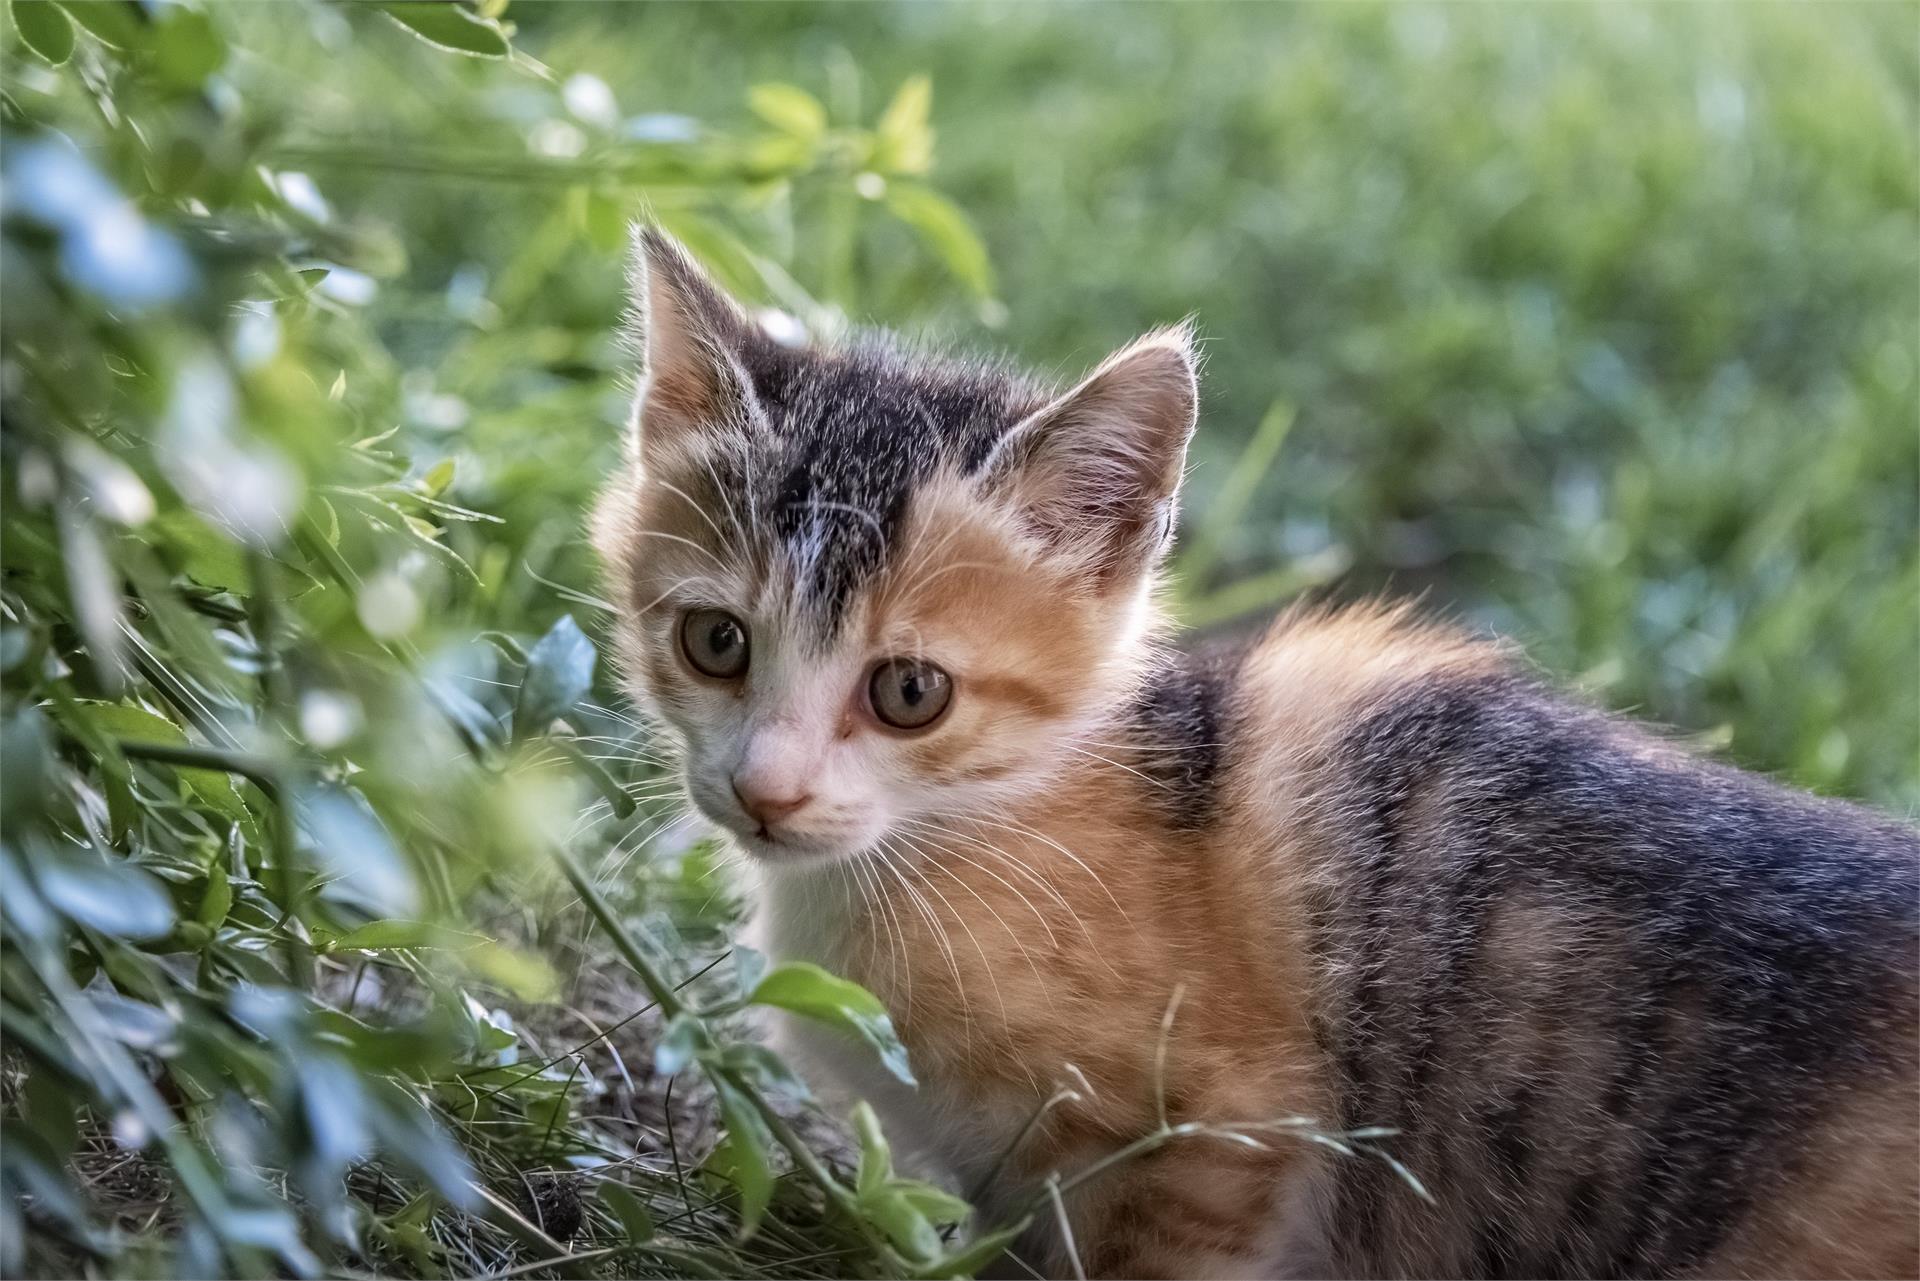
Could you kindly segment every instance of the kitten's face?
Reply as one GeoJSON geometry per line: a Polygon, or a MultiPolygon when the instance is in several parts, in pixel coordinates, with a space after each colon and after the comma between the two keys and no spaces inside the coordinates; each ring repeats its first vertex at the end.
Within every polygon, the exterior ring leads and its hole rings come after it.
{"type": "Polygon", "coordinates": [[[632,467],[604,495],[595,526],[620,610],[620,655],[638,698],[676,742],[689,799],[751,854],[774,863],[817,864],[876,850],[910,851],[928,823],[959,814],[991,824],[1002,807],[1078,761],[1073,740],[1125,699],[1140,671],[1151,584],[1193,411],[1191,367],[1183,333],[1132,347],[1067,396],[1052,400],[1005,376],[913,365],[888,355],[787,350],[762,337],[668,241],[644,239],[646,372],[632,467]]]}

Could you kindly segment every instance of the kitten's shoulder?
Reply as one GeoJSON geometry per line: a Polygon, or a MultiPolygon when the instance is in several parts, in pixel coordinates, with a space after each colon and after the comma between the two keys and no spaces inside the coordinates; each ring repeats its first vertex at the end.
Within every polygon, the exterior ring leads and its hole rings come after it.
{"type": "Polygon", "coordinates": [[[1358,720],[1418,689],[1451,686],[1510,675],[1515,669],[1514,655],[1506,647],[1422,616],[1413,604],[1368,601],[1342,606],[1302,604],[1283,612],[1246,650],[1238,665],[1236,728],[1266,750],[1290,753],[1301,759],[1323,759],[1358,720]]]}

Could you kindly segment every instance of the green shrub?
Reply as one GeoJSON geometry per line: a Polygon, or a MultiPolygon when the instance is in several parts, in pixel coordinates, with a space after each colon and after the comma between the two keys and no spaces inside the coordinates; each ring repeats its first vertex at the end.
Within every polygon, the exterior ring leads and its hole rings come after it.
{"type": "MultiPolygon", "coordinates": [[[[96,1270],[208,1275],[316,1274],[353,1266],[435,1275],[534,1264],[648,1274],[743,1275],[761,1272],[953,1270],[941,1233],[967,1207],[893,1173],[875,1136],[854,1180],[816,1155],[789,1118],[804,1087],[733,1027],[745,1004],[782,1005],[854,1028],[904,1072],[904,1057],[873,997],[805,966],[773,970],[724,937],[731,910],[704,846],[637,853],[676,816],[645,742],[607,698],[594,644],[569,613],[594,603],[541,571],[582,584],[577,505],[528,511],[500,498],[543,499],[516,471],[553,465],[552,439],[479,454],[450,446],[475,397],[509,401],[520,425],[577,417],[613,441],[615,357],[599,310],[584,344],[517,313],[563,256],[592,254],[610,280],[639,198],[658,189],[661,216],[735,271],[763,261],[708,220],[711,211],[878,176],[919,194],[895,208],[980,285],[978,252],[963,219],[918,178],[930,161],[925,82],[909,81],[873,129],[835,121],[798,89],[762,85],[750,99],[764,125],[672,143],[597,136],[577,158],[525,147],[519,130],[576,130],[582,92],[515,50],[497,14],[438,4],[257,11],[15,0],[7,64],[4,389],[4,951],[7,1112],[0,1161],[0,1265],[8,1275],[96,1270]],[[449,289],[438,382],[418,381],[405,334],[370,321],[366,303],[405,271],[404,229],[339,212],[287,156],[316,149],[270,86],[279,72],[249,37],[290,15],[318,38],[511,99],[513,119],[390,145],[386,158],[456,180],[524,181],[552,213],[489,287],[449,289]],[[654,1154],[593,1112],[638,1098],[615,1034],[647,1013],[664,1026],[650,1069],[718,1109],[725,1139],[654,1154]]],[[[804,315],[819,309],[795,288],[783,300],[804,315]]]]}

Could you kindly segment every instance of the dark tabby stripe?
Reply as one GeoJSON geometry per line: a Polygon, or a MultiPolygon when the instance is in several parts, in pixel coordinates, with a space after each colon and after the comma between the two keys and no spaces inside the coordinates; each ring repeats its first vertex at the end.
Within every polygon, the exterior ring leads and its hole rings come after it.
{"type": "Polygon", "coordinates": [[[1427,1207],[1380,1161],[1341,1162],[1331,1234],[1353,1272],[1517,1277],[1671,1275],[1699,1265],[1790,1170],[1796,1138],[1869,1072],[1916,999],[1909,978],[1920,927],[1920,837],[1864,810],[1804,796],[1712,764],[1634,751],[1626,730],[1504,675],[1437,682],[1400,694],[1346,734],[1333,775],[1334,864],[1315,905],[1314,953],[1328,996],[1316,1029],[1338,1067],[1341,1123],[1399,1127],[1389,1146],[1431,1188],[1438,1205],[1427,1207]]]}
{"type": "Polygon", "coordinates": [[[1219,800],[1217,783],[1227,742],[1234,733],[1233,688],[1248,646],[1222,643],[1169,655],[1139,692],[1126,721],[1139,746],[1126,763],[1147,778],[1149,797],[1175,831],[1200,831],[1213,820],[1219,800]]]}

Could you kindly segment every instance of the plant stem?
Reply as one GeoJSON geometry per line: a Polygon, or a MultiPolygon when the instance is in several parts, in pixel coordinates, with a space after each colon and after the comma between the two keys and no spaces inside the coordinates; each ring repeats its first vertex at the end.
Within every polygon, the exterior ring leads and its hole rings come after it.
{"type": "Polygon", "coordinates": [[[246,554],[251,588],[247,601],[247,613],[260,663],[259,682],[259,706],[263,721],[273,721],[289,707],[289,701],[285,670],[280,660],[276,642],[277,629],[276,624],[277,606],[272,562],[260,550],[249,548],[246,554]]]}
{"type": "MultiPolygon", "coordinates": [[[[848,1217],[891,1274],[904,1275],[904,1263],[861,1212],[853,1193],[837,1180],[752,1081],[739,1072],[703,1060],[702,1069],[736,1089],[750,1101],[775,1138],[788,1153],[799,1170],[819,1188],[828,1201],[848,1217]]],[[[556,846],[553,853],[573,889],[639,977],[667,1020],[689,1011],[687,1006],[636,944],[624,923],[617,917],[570,854],[556,846]]]]}

